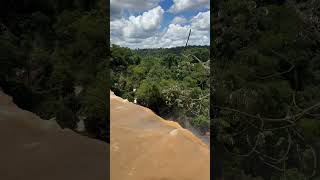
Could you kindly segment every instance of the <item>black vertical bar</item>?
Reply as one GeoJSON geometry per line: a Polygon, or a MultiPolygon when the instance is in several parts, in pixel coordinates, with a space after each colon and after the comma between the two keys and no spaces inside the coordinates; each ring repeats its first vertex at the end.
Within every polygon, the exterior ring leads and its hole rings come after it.
{"type": "MultiPolygon", "coordinates": [[[[110,12],[110,1],[108,0],[106,0],[106,15],[107,21],[106,25],[107,33],[106,31],[107,40],[106,44],[107,54],[108,63],[107,61],[108,72],[107,70],[108,76],[107,74],[108,80],[108,85],[106,91],[106,100],[107,102],[105,107],[106,109],[106,126],[107,132],[106,130],[107,136],[107,140],[108,144],[110,144],[110,85],[111,87],[110,80],[110,57],[111,59],[110,52],[110,12]]],[[[106,169],[108,173],[108,180],[110,179],[110,149],[107,149],[108,157],[107,161],[107,165],[106,169]]],[[[108,147],[109,148],[111,146],[108,146],[108,147]]]]}
{"type": "Polygon", "coordinates": [[[216,40],[215,42],[216,36],[216,28],[214,27],[216,20],[215,18],[218,16],[219,7],[220,1],[218,0],[212,0],[210,6],[210,79],[210,120],[211,118],[210,127],[210,146],[210,158],[211,162],[210,166],[211,172],[211,179],[218,180],[222,177],[222,149],[221,149],[217,138],[219,133],[219,130],[217,126],[215,126],[215,123],[219,114],[219,109],[213,107],[216,105],[215,99],[216,100],[214,93],[216,73],[214,65],[215,63],[215,52],[216,40]]]}

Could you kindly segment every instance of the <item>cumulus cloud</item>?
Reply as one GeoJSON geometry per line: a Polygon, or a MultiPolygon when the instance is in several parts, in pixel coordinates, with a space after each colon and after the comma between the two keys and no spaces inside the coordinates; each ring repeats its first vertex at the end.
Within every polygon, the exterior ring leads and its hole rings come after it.
{"type": "Polygon", "coordinates": [[[190,29],[192,30],[191,35],[189,41],[189,45],[209,45],[210,41],[210,35],[209,30],[206,30],[197,28],[193,28],[193,24],[189,25],[185,25],[185,26],[177,24],[170,24],[167,30],[163,36],[162,36],[160,41],[161,47],[167,47],[184,46],[187,40],[187,38],[189,34],[190,29]]]}
{"type": "Polygon", "coordinates": [[[178,16],[174,17],[174,18],[171,23],[174,24],[184,24],[188,22],[188,20],[186,18],[178,16]]]}
{"type": "Polygon", "coordinates": [[[126,10],[134,12],[143,12],[143,11],[151,9],[158,6],[159,2],[163,0],[110,0],[110,2],[111,12],[110,10],[111,19],[114,19],[121,18],[121,16],[124,10],[126,10]]]}
{"type": "MultiPolygon", "coordinates": [[[[158,36],[156,36],[145,39],[141,42],[137,44],[130,44],[130,46],[128,47],[135,48],[167,48],[180,46],[184,46],[187,40],[188,34],[190,30],[191,26],[190,25],[184,26],[182,26],[178,24],[170,24],[168,28],[162,34],[158,34],[158,36]]],[[[189,40],[189,45],[209,45],[210,39],[209,33],[204,31],[194,30],[193,29],[189,40]]]]}
{"type": "Polygon", "coordinates": [[[137,39],[140,39],[149,37],[153,35],[155,31],[159,28],[163,17],[164,10],[159,6],[157,7],[152,9],[138,16],[131,16],[127,19],[122,18],[111,21],[110,25],[111,31],[111,37],[115,37],[119,39],[126,39],[130,41],[137,41],[137,39]]]}
{"type": "Polygon", "coordinates": [[[210,45],[210,34],[209,30],[210,24],[210,11],[200,12],[189,20],[178,16],[174,18],[168,26],[160,29],[161,22],[164,14],[164,10],[159,6],[145,12],[141,15],[137,16],[131,16],[127,19],[123,18],[111,21],[111,43],[119,45],[136,49],[137,48],[157,48],[161,47],[166,48],[180,46],[184,46],[191,28],[192,32],[189,41],[189,45],[210,45]]]}
{"type": "Polygon", "coordinates": [[[192,27],[193,29],[202,30],[209,30],[210,26],[210,11],[206,11],[208,12],[201,12],[196,15],[196,16],[191,19],[192,27]]]}
{"type": "Polygon", "coordinates": [[[169,12],[176,13],[177,13],[192,9],[204,8],[208,9],[210,5],[210,0],[173,0],[173,5],[170,7],[169,12]]]}
{"type": "Polygon", "coordinates": [[[162,37],[160,42],[162,46],[167,47],[181,46],[185,45],[190,29],[192,30],[189,42],[190,45],[209,45],[210,43],[210,11],[205,11],[207,12],[200,12],[190,20],[190,23],[186,25],[176,24],[170,24],[162,37]]]}

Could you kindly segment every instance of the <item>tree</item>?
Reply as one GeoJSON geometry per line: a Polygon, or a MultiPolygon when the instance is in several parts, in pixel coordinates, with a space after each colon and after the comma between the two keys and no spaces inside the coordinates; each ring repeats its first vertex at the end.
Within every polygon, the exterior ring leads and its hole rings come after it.
{"type": "Polygon", "coordinates": [[[249,175],[260,176],[264,179],[281,179],[282,177],[293,178],[293,173],[297,177],[302,176],[306,178],[317,177],[315,166],[316,159],[314,141],[306,140],[307,132],[312,133],[314,137],[318,137],[317,132],[311,129],[301,129],[302,125],[308,124],[308,118],[318,118],[313,114],[319,111],[319,97],[313,96],[312,102],[306,99],[311,94],[310,89],[318,89],[317,81],[315,81],[316,70],[311,59],[316,59],[319,53],[316,49],[319,45],[314,26],[303,19],[299,9],[300,3],[290,1],[289,3],[270,1],[261,1],[248,0],[244,1],[222,1],[216,7],[213,28],[216,33],[214,47],[214,74],[211,106],[213,119],[212,123],[216,131],[213,147],[218,150],[222,167],[220,173],[222,177],[237,176],[231,172],[226,171],[231,165],[223,160],[240,161],[238,169],[249,175]]]}

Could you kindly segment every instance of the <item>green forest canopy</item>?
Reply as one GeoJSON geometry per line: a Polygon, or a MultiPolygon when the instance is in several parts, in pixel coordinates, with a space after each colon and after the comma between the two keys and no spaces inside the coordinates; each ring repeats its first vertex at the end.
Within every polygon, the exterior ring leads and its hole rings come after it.
{"type": "Polygon", "coordinates": [[[289,180],[319,178],[320,136],[319,111],[320,53],[319,1],[237,0],[227,0],[213,1],[214,6],[211,26],[213,33],[210,84],[206,68],[209,52],[207,48],[199,47],[183,48],[179,50],[132,50],[115,45],[111,47],[112,55],[111,64],[106,53],[108,49],[106,32],[108,32],[105,1],[73,0],[68,1],[56,0],[47,1],[33,0],[20,2],[14,0],[1,2],[0,33],[0,85],[6,93],[10,94],[19,106],[36,113],[46,120],[55,117],[62,127],[74,128],[79,116],[86,116],[85,123],[90,136],[108,141],[108,93],[108,84],[115,93],[130,100],[137,98],[138,103],[151,108],[160,115],[191,119],[192,123],[202,129],[208,130],[208,94],[211,87],[211,123],[214,136],[212,149],[215,153],[215,163],[217,171],[214,175],[228,179],[280,179],[285,177],[289,180]],[[82,95],[77,95],[73,90],[77,86],[83,87],[82,95]]]}
{"type": "Polygon", "coordinates": [[[138,104],[148,107],[161,116],[175,119],[183,123],[189,122],[203,132],[209,132],[209,68],[209,47],[199,47],[194,46],[190,47],[181,47],[166,49],[145,49],[133,50],[115,45],[111,46],[111,88],[116,94],[133,102],[136,98],[138,104]]]}
{"type": "Polygon", "coordinates": [[[19,1],[11,0],[0,3],[0,49],[1,53],[0,62],[0,85],[4,91],[12,96],[15,103],[22,108],[36,113],[44,119],[56,118],[61,127],[74,129],[81,116],[85,117],[85,123],[88,135],[108,142],[108,94],[109,70],[107,35],[108,30],[107,5],[104,0],[50,0],[46,1],[38,0],[19,1]],[[75,93],[75,88],[83,89],[79,94],[75,93]]]}
{"type": "Polygon", "coordinates": [[[224,179],[288,179],[292,180],[301,179],[319,179],[320,135],[319,107],[320,97],[319,75],[320,49],[320,10],[320,1],[299,1],[289,0],[285,1],[265,0],[223,0],[214,2],[212,24],[211,28],[214,33],[212,47],[213,52],[211,84],[212,101],[211,99],[212,131],[214,137],[212,146],[215,156],[215,176],[224,179]]]}

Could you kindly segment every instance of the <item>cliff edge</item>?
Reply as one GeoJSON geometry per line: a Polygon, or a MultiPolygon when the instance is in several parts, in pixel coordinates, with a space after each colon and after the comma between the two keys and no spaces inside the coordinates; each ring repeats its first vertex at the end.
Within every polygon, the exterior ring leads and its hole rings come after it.
{"type": "Polygon", "coordinates": [[[190,132],[174,122],[164,120],[146,108],[129,102],[112,94],[110,95],[111,119],[110,128],[111,132],[110,147],[110,171],[109,167],[109,144],[85,137],[68,130],[63,130],[53,121],[43,120],[34,114],[20,109],[14,104],[9,96],[0,91],[0,142],[2,143],[0,157],[0,178],[7,180],[58,180],[104,180],[109,179],[109,171],[111,180],[210,180],[210,162],[208,146],[190,132]]]}
{"type": "Polygon", "coordinates": [[[110,101],[111,105],[110,142],[110,152],[111,180],[210,180],[210,160],[209,149],[207,145],[189,131],[183,128],[175,122],[165,120],[161,118],[148,109],[135,104],[116,96],[111,92],[110,101]]]}

